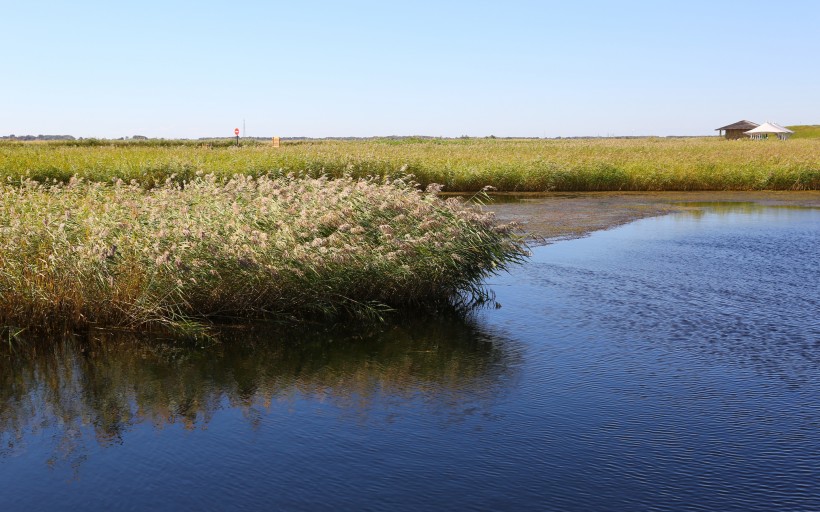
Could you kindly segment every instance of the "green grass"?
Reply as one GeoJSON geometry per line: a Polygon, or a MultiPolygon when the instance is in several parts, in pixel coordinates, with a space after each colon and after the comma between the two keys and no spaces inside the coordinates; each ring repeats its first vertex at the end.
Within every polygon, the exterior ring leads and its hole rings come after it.
{"type": "Polygon", "coordinates": [[[820,139],[802,138],[786,141],[730,141],[712,137],[687,139],[645,138],[633,139],[514,140],[486,139],[428,139],[288,142],[278,149],[256,142],[240,147],[194,142],[149,141],[86,145],[75,143],[0,143],[0,180],[18,182],[23,176],[42,182],[55,180],[65,182],[75,175],[94,181],[109,182],[113,179],[135,180],[146,187],[156,186],[171,177],[177,182],[191,179],[200,171],[225,180],[236,174],[245,175],[356,177],[412,175],[422,185],[442,183],[446,192],[477,191],[488,185],[501,191],[724,190],[812,190],[820,188],[820,139]]]}
{"type": "Polygon", "coordinates": [[[795,126],[786,127],[795,132],[791,137],[791,139],[820,139],[820,125],[799,125],[795,126]]]}
{"type": "Polygon", "coordinates": [[[486,299],[481,280],[524,258],[524,243],[488,215],[457,199],[443,200],[400,180],[307,179],[235,177],[223,183],[212,176],[198,176],[181,186],[170,183],[149,189],[116,181],[110,185],[73,179],[67,185],[43,185],[33,181],[0,186],[0,325],[10,332],[29,330],[80,331],[94,327],[120,327],[138,330],[166,327],[180,334],[199,334],[204,321],[259,317],[286,320],[309,317],[375,319],[388,310],[461,306],[486,299]]]}
{"type": "Polygon", "coordinates": [[[459,202],[420,192],[420,188],[440,183],[446,191],[478,191],[489,185],[501,191],[710,190],[820,190],[820,138],[810,138],[811,127],[800,127],[794,141],[727,141],[716,137],[687,139],[585,139],[563,140],[426,139],[288,142],[278,149],[255,141],[238,148],[224,141],[85,141],[42,143],[0,142],[0,335],[11,340],[21,329],[82,330],[97,326],[142,329],[162,327],[198,334],[205,322],[228,318],[376,318],[388,310],[438,307],[485,299],[481,280],[523,259],[524,244],[507,228],[459,202]]]}

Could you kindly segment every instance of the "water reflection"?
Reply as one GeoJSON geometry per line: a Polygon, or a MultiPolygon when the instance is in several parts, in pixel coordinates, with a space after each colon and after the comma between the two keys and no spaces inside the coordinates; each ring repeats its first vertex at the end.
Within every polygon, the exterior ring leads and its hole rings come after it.
{"type": "Polygon", "coordinates": [[[685,209],[673,218],[684,218],[688,217],[701,218],[708,216],[726,217],[741,214],[746,216],[755,215],[759,218],[770,219],[785,215],[787,216],[793,213],[799,215],[807,210],[817,209],[799,205],[767,205],[756,202],[732,201],[725,202],[679,202],[675,205],[685,209]]]}
{"type": "Polygon", "coordinates": [[[510,343],[488,334],[465,320],[440,319],[374,328],[370,331],[289,332],[258,327],[223,331],[220,343],[203,348],[169,342],[140,340],[126,336],[105,336],[92,340],[65,339],[56,343],[38,344],[0,356],[0,459],[25,452],[27,437],[49,435],[53,437],[49,465],[64,460],[75,466],[83,462],[91,449],[126,443],[128,431],[137,424],[150,425],[159,430],[175,424],[190,430],[206,427],[222,409],[240,410],[253,428],[274,408],[286,410],[301,402],[323,403],[362,416],[381,401],[418,399],[430,411],[458,415],[464,403],[490,403],[514,383],[521,356],[510,343]]]}

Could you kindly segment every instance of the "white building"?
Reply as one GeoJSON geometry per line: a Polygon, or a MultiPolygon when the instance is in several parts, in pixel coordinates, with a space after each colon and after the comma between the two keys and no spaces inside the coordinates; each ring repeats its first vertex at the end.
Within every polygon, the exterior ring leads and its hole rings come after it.
{"type": "Polygon", "coordinates": [[[750,138],[758,140],[768,138],[768,134],[775,134],[781,140],[786,140],[788,136],[794,133],[793,131],[774,123],[768,122],[743,133],[750,136],[750,138]]]}

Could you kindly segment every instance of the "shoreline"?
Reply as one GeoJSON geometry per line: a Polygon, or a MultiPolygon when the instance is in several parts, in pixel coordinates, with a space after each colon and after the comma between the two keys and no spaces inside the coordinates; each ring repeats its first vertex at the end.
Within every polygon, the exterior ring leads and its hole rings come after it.
{"type": "Polygon", "coordinates": [[[483,209],[494,213],[499,221],[506,223],[514,222],[520,225],[520,231],[526,234],[529,243],[533,245],[544,245],[564,240],[584,237],[595,231],[610,229],[640,219],[703,208],[706,203],[749,203],[761,206],[820,208],[820,191],[694,191],[690,192],[622,192],[494,193],[483,209]]]}

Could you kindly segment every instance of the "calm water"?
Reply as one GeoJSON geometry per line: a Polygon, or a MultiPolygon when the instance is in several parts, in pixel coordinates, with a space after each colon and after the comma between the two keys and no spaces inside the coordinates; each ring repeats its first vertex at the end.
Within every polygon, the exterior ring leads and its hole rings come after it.
{"type": "Polygon", "coordinates": [[[531,263],[491,282],[502,308],[482,311],[472,319],[411,322],[371,332],[274,333],[255,329],[232,332],[221,345],[204,348],[113,339],[90,343],[68,340],[48,348],[31,347],[0,357],[0,510],[424,510],[820,510],[820,210],[715,205],[702,212],[648,219],[583,239],[536,248],[531,263]]]}

